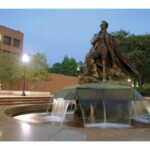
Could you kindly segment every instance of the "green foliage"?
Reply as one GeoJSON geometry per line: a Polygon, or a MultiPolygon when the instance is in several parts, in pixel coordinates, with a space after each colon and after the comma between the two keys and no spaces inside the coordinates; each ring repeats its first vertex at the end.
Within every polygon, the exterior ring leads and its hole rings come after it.
{"type": "Polygon", "coordinates": [[[77,76],[78,75],[77,72],[77,63],[75,59],[74,58],[70,58],[70,59],[66,56],[65,56],[62,62],[60,69],[60,74],[72,76],[77,76]]]}
{"type": "Polygon", "coordinates": [[[54,73],[59,74],[60,73],[60,69],[61,65],[60,63],[56,63],[54,64],[53,65],[53,66],[47,70],[51,73],[54,73]]]}
{"type": "Polygon", "coordinates": [[[150,96],[150,87],[140,87],[135,89],[140,92],[143,96],[150,96]]]}
{"type": "Polygon", "coordinates": [[[0,60],[0,81],[5,81],[7,82],[16,80],[20,80],[21,78],[22,72],[22,68],[20,63],[18,59],[17,59],[12,55],[8,53],[8,54],[6,53],[5,55],[5,52],[0,60]]]}
{"type": "Polygon", "coordinates": [[[65,56],[62,62],[63,63],[58,63],[58,62],[54,64],[53,65],[50,69],[49,67],[49,72],[51,73],[55,73],[60,74],[72,76],[78,76],[77,68],[79,65],[80,69],[80,73],[84,73],[85,69],[85,66],[83,62],[82,61],[76,62],[77,61],[73,58],[68,58],[68,56],[65,56]]]}
{"type": "Polygon", "coordinates": [[[130,33],[123,30],[121,30],[119,31],[110,33],[115,37],[115,39],[119,44],[120,48],[125,52],[128,52],[129,49],[128,48],[129,41],[128,38],[130,37],[130,33]]]}
{"type": "Polygon", "coordinates": [[[50,75],[48,71],[49,66],[48,66],[47,62],[47,58],[46,58],[45,54],[36,53],[38,54],[31,56],[30,60],[28,64],[26,64],[26,80],[31,81],[28,84],[29,89],[32,90],[34,89],[35,83],[36,81],[40,81],[42,80],[46,81],[51,80],[50,75]]]}
{"type": "Polygon", "coordinates": [[[26,79],[29,81],[35,81],[46,80],[50,80],[50,75],[49,77],[48,69],[49,67],[47,63],[47,59],[45,55],[45,54],[36,53],[38,54],[31,56],[30,61],[26,66],[26,79]]]}

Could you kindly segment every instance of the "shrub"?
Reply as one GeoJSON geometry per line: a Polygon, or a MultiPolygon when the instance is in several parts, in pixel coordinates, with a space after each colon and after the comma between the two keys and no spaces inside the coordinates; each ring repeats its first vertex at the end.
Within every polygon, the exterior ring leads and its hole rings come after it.
{"type": "Polygon", "coordinates": [[[139,87],[135,89],[142,94],[144,96],[150,96],[150,87],[139,87]]]}

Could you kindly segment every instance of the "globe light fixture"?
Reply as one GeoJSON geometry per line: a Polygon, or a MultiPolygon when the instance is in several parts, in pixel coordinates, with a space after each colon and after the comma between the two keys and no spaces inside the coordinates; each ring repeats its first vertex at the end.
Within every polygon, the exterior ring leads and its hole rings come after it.
{"type": "Polygon", "coordinates": [[[131,79],[130,78],[126,81],[131,82],[131,79]]]}
{"type": "Polygon", "coordinates": [[[77,69],[78,75],[80,72],[80,67],[78,65],[77,69]]]}
{"type": "Polygon", "coordinates": [[[29,56],[26,54],[25,53],[22,57],[22,61],[23,63],[27,63],[29,60],[29,56]]]}

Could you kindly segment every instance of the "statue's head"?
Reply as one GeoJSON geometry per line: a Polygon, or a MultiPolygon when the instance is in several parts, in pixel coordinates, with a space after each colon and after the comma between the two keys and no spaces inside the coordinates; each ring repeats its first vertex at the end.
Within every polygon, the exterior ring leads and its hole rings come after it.
{"type": "Polygon", "coordinates": [[[109,24],[105,21],[102,21],[100,25],[102,31],[103,30],[105,29],[106,30],[107,29],[109,24]]]}

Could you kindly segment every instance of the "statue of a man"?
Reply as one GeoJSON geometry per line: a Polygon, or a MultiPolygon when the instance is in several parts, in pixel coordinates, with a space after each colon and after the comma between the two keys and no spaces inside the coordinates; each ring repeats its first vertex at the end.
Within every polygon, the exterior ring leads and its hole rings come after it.
{"type": "Polygon", "coordinates": [[[113,36],[107,33],[108,24],[106,21],[102,21],[100,26],[101,30],[99,33],[95,34],[92,40],[91,41],[92,46],[93,44],[92,52],[87,56],[85,61],[86,63],[86,74],[87,76],[91,76],[93,75],[92,68],[92,61],[93,59],[99,69],[101,69],[103,76],[103,80],[106,80],[107,73],[106,70],[115,68],[114,69],[118,68],[121,69],[122,72],[127,73],[134,75],[136,75],[138,74],[135,68],[129,60],[124,52],[120,49],[118,44],[115,40],[113,36]]]}

